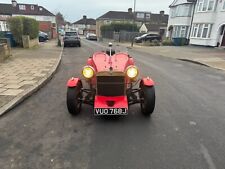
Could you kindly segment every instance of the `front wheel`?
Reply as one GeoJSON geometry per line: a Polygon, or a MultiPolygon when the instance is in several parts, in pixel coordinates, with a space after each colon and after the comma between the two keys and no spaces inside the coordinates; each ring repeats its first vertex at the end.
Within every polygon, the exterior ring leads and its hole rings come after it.
{"type": "Polygon", "coordinates": [[[151,116],[152,112],[153,113],[155,106],[155,91],[154,86],[151,87],[147,86],[143,86],[142,84],[140,93],[141,105],[141,109],[142,113],[146,116],[151,116]]]}
{"type": "Polygon", "coordinates": [[[79,84],[75,87],[69,88],[67,90],[67,107],[70,114],[75,115],[79,114],[81,110],[82,102],[81,103],[82,95],[81,91],[82,85],[81,83],[77,83],[79,84]]]}

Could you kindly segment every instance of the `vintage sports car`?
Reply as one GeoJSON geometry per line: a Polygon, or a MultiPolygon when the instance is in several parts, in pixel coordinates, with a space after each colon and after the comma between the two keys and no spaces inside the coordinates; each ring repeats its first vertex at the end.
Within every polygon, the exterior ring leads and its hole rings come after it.
{"type": "Polygon", "coordinates": [[[127,53],[115,53],[115,50],[112,49],[112,45],[110,42],[109,49],[105,52],[97,52],[92,55],[87,61],[87,65],[83,67],[82,74],[83,78],[72,77],[67,83],[68,90],[67,91],[67,107],[70,114],[75,115],[80,113],[82,105],[86,104],[90,105],[94,107],[94,115],[100,116],[103,115],[128,115],[128,109],[130,105],[136,104],[140,104],[141,111],[144,115],[149,116],[153,113],[155,106],[155,95],[154,82],[151,78],[147,77],[142,78],[138,79],[139,71],[136,65],[135,67],[133,58],[127,53]],[[86,88],[83,87],[83,82],[87,81],[88,87],[86,88]]]}

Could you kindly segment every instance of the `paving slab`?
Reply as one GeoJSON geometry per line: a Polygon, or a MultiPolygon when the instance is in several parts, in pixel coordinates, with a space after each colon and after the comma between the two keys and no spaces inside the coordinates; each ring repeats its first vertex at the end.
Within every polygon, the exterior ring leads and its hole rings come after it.
{"type": "Polygon", "coordinates": [[[38,48],[30,49],[26,49],[12,48],[12,57],[4,62],[0,64],[0,73],[1,71],[0,80],[0,116],[2,115],[19,103],[21,102],[44,85],[53,75],[61,61],[61,57],[63,49],[62,47],[57,47],[57,40],[53,40],[46,43],[41,43],[38,48]]]}

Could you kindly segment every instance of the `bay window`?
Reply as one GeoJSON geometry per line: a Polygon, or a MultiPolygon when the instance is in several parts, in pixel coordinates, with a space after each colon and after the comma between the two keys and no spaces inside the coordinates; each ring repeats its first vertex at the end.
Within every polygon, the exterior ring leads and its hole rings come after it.
{"type": "Polygon", "coordinates": [[[189,28],[189,26],[177,25],[179,26],[174,26],[173,30],[173,34],[172,37],[175,38],[181,37],[186,38],[187,37],[187,33],[189,28]]]}
{"type": "Polygon", "coordinates": [[[212,11],[214,8],[215,4],[215,0],[199,0],[197,6],[197,12],[203,12],[212,11]]]}
{"type": "Polygon", "coordinates": [[[194,24],[193,27],[192,32],[191,36],[192,34],[192,38],[210,38],[210,37],[211,32],[212,24],[194,24]]]}

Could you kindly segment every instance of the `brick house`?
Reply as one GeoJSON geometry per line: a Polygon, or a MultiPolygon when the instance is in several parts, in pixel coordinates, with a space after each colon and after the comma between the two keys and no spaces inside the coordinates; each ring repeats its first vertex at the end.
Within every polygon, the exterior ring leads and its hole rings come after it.
{"type": "Polygon", "coordinates": [[[8,31],[8,27],[6,23],[6,19],[9,17],[18,16],[23,16],[32,18],[38,21],[39,23],[39,30],[44,32],[48,33],[50,38],[55,38],[57,30],[56,29],[56,19],[54,14],[53,14],[45,8],[41,6],[34,4],[29,4],[17,3],[17,1],[16,0],[12,0],[12,3],[10,4],[4,4],[0,3],[0,25],[3,25],[0,27],[0,31],[8,31]]]}

